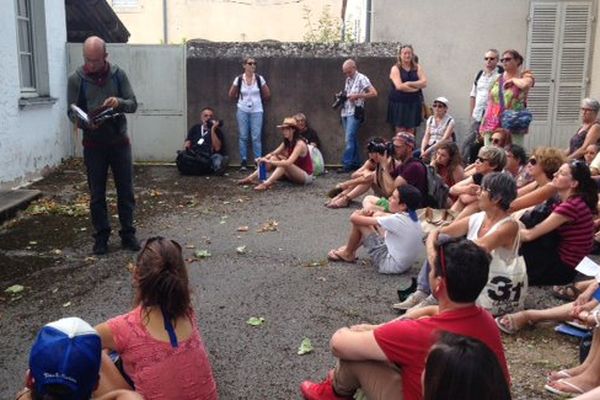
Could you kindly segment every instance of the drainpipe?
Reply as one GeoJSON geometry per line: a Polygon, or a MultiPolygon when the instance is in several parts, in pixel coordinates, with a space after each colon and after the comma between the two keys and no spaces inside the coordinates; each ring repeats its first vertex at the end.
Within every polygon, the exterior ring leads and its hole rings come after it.
{"type": "Polygon", "coordinates": [[[168,25],[167,4],[167,0],[163,0],[162,4],[163,12],[163,42],[165,45],[168,44],[168,25]]]}
{"type": "Polygon", "coordinates": [[[371,33],[372,11],[372,0],[367,0],[366,3],[366,17],[365,38],[365,42],[369,43],[370,41],[371,43],[371,33]]]}

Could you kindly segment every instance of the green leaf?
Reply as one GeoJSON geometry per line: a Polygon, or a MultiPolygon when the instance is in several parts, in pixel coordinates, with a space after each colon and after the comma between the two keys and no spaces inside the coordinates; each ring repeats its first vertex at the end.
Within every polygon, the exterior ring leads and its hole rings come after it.
{"type": "Polygon", "coordinates": [[[207,251],[209,250],[198,250],[194,252],[194,255],[198,258],[206,258],[211,256],[211,254],[207,251]]]}
{"type": "Polygon", "coordinates": [[[13,295],[21,292],[24,290],[24,286],[17,284],[15,284],[5,289],[5,292],[13,295]]]}
{"type": "Polygon", "coordinates": [[[236,252],[239,254],[244,254],[246,251],[246,245],[244,245],[242,246],[236,247],[236,252]]]}
{"type": "Polygon", "coordinates": [[[297,355],[303,355],[309,353],[313,351],[313,347],[311,342],[310,339],[305,337],[302,341],[298,349],[297,355]]]}
{"type": "Polygon", "coordinates": [[[266,320],[262,317],[251,317],[245,322],[249,325],[254,326],[261,326],[265,321],[266,320]]]}

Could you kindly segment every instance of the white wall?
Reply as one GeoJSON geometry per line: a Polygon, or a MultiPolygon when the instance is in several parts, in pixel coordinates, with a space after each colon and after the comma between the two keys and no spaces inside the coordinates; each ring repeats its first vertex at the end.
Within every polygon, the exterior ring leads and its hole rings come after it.
{"type": "Polygon", "coordinates": [[[0,14],[0,75],[0,188],[8,188],[22,184],[41,175],[49,169],[59,164],[63,158],[70,155],[72,139],[66,113],[66,26],[64,0],[45,0],[47,49],[50,90],[50,96],[58,99],[57,103],[21,109],[18,105],[20,94],[15,1],[9,0],[0,14]]]}
{"type": "MultiPolygon", "coordinates": [[[[450,112],[457,120],[459,136],[466,132],[469,115],[468,109],[470,89],[476,72],[483,67],[483,56],[488,47],[496,48],[500,51],[507,49],[514,48],[524,55],[526,51],[529,1],[521,0],[421,0],[417,2],[406,0],[373,0],[373,11],[372,40],[377,42],[396,41],[413,45],[428,78],[428,85],[424,92],[426,101],[430,104],[436,96],[446,96],[450,102],[450,112]]],[[[379,93],[389,91],[389,87],[379,93]]],[[[390,68],[394,61],[390,59],[390,68]]]]}

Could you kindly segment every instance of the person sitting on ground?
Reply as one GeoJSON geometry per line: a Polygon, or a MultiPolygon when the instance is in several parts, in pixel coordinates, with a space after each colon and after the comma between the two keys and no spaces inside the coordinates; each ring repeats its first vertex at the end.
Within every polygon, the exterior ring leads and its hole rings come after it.
{"type": "MultiPolygon", "coordinates": [[[[484,177],[478,192],[478,199],[479,207],[482,211],[467,217],[454,221],[449,225],[440,229],[439,233],[454,237],[460,237],[464,236],[475,243],[488,253],[497,269],[502,265],[510,265],[519,255],[519,225],[510,215],[508,210],[509,206],[516,196],[517,191],[514,179],[508,173],[494,172],[484,177]]],[[[419,273],[417,290],[404,301],[393,306],[396,310],[405,310],[416,309],[436,304],[435,298],[432,296],[427,277],[429,273],[429,265],[425,262],[419,273]]],[[[511,307],[520,300],[511,296],[518,296],[510,291],[510,297],[503,298],[498,302],[491,302],[484,292],[480,299],[480,304],[484,305],[491,313],[497,313],[500,308],[511,307]]],[[[495,275],[490,274],[486,289],[490,289],[496,293],[503,293],[497,287],[508,285],[504,279],[501,283],[494,281],[495,275]]],[[[430,234],[437,235],[438,230],[430,234]]]]}
{"type": "MultiPolygon", "coordinates": [[[[201,111],[201,123],[195,125],[190,129],[184,142],[184,151],[188,151],[198,155],[206,155],[205,159],[206,165],[198,166],[197,175],[202,171],[211,171],[218,175],[223,174],[228,165],[229,159],[225,152],[224,139],[224,135],[222,131],[222,121],[217,120],[215,116],[215,111],[210,107],[204,107],[201,111]]],[[[182,174],[192,174],[193,171],[186,167],[186,164],[182,163],[179,156],[177,162],[177,166],[182,174]]],[[[195,162],[202,163],[203,159],[199,159],[195,162]]]]}
{"type": "MultiPolygon", "coordinates": [[[[492,134],[490,141],[490,146],[503,149],[507,145],[511,144],[510,139],[510,133],[502,128],[497,128],[492,134]]],[[[477,172],[475,170],[476,163],[472,163],[465,168],[465,175],[470,176],[477,172]]]]}
{"type": "MultiPolygon", "coordinates": [[[[382,163],[381,184],[384,192],[391,192],[396,188],[404,185],[409,184],[415,187],[420,191],[422,199],[426,199],[428,194],[427,177],[427,171],[425,165],[419,160],[412,157],[415,144],[415,139],[412,134],[405,132],[400,132],[393,138],[394,155],[387,157],[386,161],[382,163]]],[[[363,208],[370,210],[381,210],[384,205],[381,197],[368,195],[363,200],[363,208]]]]}
{"type": "MultiPolygon", "coordinates": [[[[594,294],[598,289],[598,282],[593,279],[580,282],[581,286],[585,288],[575,301],[547,309],[539,310],[531,309],[509,314],[496,318],[496,322],[500,330],[507,334],[513,335],[526,326],[533,326],[540,322],[554,321],[558,322],[571,321],[575,319],[597,327],[599,318],[598,301],[594,298],[594,294]]],[[[576,367],[552,372],[548,375],[548,382],[545,389],[553,393],[567,396],[571,396],[587,392],[600,385],[600,347],[600,336],[594,334],[590,351],[584,362],[576,367]]]]}
{"type": "Polygon", "coordinates": [[[512,144],[504,146],[507,162],[504,171],[512,175],[515,179],[517,184],[517,188],[520,188],[531,182],[533,179],[528,172],[527,166],[528,162],[528,158],[524,148],[516,144],[512,144]]]}
{"type": "Polygon", "coordinates": [[[538,147],[533,153],[529,159],[527,165],[527,170],[533,181],[519,189],[517,198],[511,204],[510,211],[513,212],[526,209],[543,203],[555,197],[557,193],[556,187],[552,184],[552,180],[556,172],[564,162],[565,158],[560,149],[549,147],[538,147]]]}
{"type": "Polygon", "coordinates": [[[479,340],[447,332],[441,332],[438,339],[428,354],[423,380],[423,400],[451,399],[472,400],[511,400],[510,388],[496,356],[489,347],[479,340]]]}
{"type": "Polygon", "coordinates": [[[368,210],[355,211],[350,218],[352,228],[346,245],[329,251],[327,258],[331,261],[355,262],[356,254],[361,245],[366,248],[373,264],[380,273],[387,274],[403,273],[410,268],[422,252],[423,247],[422,242],[423,233],[415,211],[421,201],[420,191],[411,185],[404,185],[395,190],[390,198],[389,209],[394,214],[375,213],[368,210]]]}
{"type": "MultiPolygon", "coordinates": [[[[267,180],[257,185],[254,189],[258,191],[262,191],[270,189],[278,180],[285,178],[294,183],[304,185],[312,183],[314,179],[313,174],[313,165],[307,143],[302,139],[297,127],[296,120],[292,117],[285,117],[281,125],[276,126],[282,131],[283,141],[275,150],[258,159],[258,163],[265,163],[268,169],[271,173],[267,180]]],[[[247,177],[238,181],[239,184],[245,184],[256,183],[259,175],[259,168],[247,177]]]]}
{"type": "MultiPolygon", "coordinates": [[[[103,347],[119,353],[123,361],[124,372],[130,377],[136,389],[145,399],[217,400],[217,392],[211,366],[201,338],[195,313],[192,307],[188,277],[181,246],[174,241],[159,237],[153,237],[146,240],[133,268],[133,285],[136,289],[135,308],[131,311],[100,324],[96,328],[102,340],[103,347]]],[[[102,385],[98,393],[119,388],[131,388],[113,364],[102,362],[102,385]]]]}
{"type": "Polygon", "coordinates": [[[308,144],[310,144],[317,148],[321,149],[321,142],[317,133],[309,124],[306,116],[302,113],[296,113],[293,117],[296,121],[298,131],[302,137],[306,140],[308,144]]]}
{"type": "Polygon", "coordinates": [[[427,244],[427,257],[432,267],[429,278],[433,291],[439,300],[439,313],[434,316],[412,320],[408,319],[398,319],[379,325],[362,324],[340,329],[331,338],[330,345],[332,353],[338,360],[335,370],[330,371],[322,384],[306,381],[301,384],[302,395],[308,400],[327,399],[331,400],[351,398],[360,387],[368,400],[393,399],[422,399],[422,385],[421,378],[427,355],[435,340],[435,332],[446,331],[478,339],[487,345],[497,357],[507,381],[509,377],[499,331],[489,313],[475,305],[476,299],[487,282],[490,259],[483,249],[469,240],[456,240],[444,243],[429,240],[427,244]]]}
{"type": "MultiPolygon", "coordinates": [[[[87,322],[75,317],[68,317],[46,324],[39,332],[31,349],[29,361],[29,368],[26,374],[25,388],[17,394],[16,400],[86,400],[90,399],[99,382],[101,361],[104,356],[110,361],[108,355],[103,355],[100,336],[87,322]]],[[[100,400],[143,400],[141,396],[130,390],[115,390],[93,399],[100,400]]]]}
{"type": "Polygon", "coordinates": [[[468,216],[479,211],[477,204],[478,197],[477,196],[482,178],[489,173],[502,171],[506,164],[506,156],[503,149],[492,146],[485,146],[480,149],[472,174],[461,181],[450,187],[449,195],[458,197],[450,209],[457,216],[456,219],[468,216]]]}
{"type": "Polygon", "coordinates": [[[565,150],[565,154],[568,158],[568,160],[577,159],[583,160],[585,151],[590,144],[596,144],[600,143],[600,121],[597,119],[600,111],[600,102],[592,98],[584,98],[581,103],[581,115],[582,125],[572,137],[569,142],[569,148],[565,150]]]}
{"type": "Polygon", "coordinates": [[[454,142],[454,132],[455,122],[453,117],[447,114],[449,101],[444,97],[438,97],[433,102],[433,115],[427,119],[425,132],[421,144],[420,154],[416,155],[426,162],[432,159],[436,150],[440,144],[448,142],[454,142]]]}
{"type": "Polygon", "coordinates": [[[589,169],[583,161],[577,160],[563,164],[555,175],[552,183],[556,188],[561,202],[545,220],[530,229],[521,229],[522,253],[526,261],[529,285],[542,285],[565,284],[572,282],[576,274],[575,267],[592,249],[595,229],[593,219],[597,211],[598,196],[596,183],[591,177],[589,169]],[[536,246],[536,242],[545,235],[552,232],[556,232],[558,236],[558,245],[550,248],[536,246]]]}
{"type": "Polygon", "coordinates": [[[351,201],[371,189],[372,189],[377,196],[389,197],[391,193],[385,192],[382,186],[382,164],[386,159],[386,153],[387,147],[384,139],[379,137],[375,137],[368,142],[367,147],[368,159],[360,168],[352,173],[350,180],[338,184],[327,194],[334,197],[324,205],[330,208],[339,208],[348,207],[351,201]]]}
{"type": "Polygon", "coordinates": [[[453,142],[441,143],[437,148],[435,157],[431,162],[431,164],[434,168],[436,172],[443,180],[446,185],[450,187],[464,179],[464,170],[462,166],[462,159],[457,145],[453,142]]]}

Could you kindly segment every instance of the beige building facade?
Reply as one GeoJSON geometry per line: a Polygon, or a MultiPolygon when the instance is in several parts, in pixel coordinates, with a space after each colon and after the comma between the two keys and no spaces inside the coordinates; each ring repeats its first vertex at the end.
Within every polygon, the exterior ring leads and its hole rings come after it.
{"type": "Polygon", "coordinates": [[[266,40],[276,40],[284,42],[293,42],[302,41],[306,30],[305,7],[311,11],[313,24],[316,26],[324,8],[329,7],[330,15],[339,21],[341,17],[342,0],[239,0],[235,1],[213,0],[109,0],[114,10],[131,34],[129,43],[138,44],[180,43],[185,40],[202,39],[219,42],[248,42],[266,40]]]}

